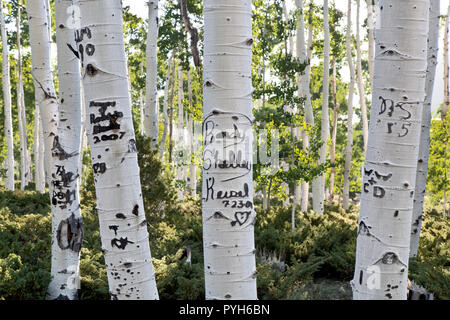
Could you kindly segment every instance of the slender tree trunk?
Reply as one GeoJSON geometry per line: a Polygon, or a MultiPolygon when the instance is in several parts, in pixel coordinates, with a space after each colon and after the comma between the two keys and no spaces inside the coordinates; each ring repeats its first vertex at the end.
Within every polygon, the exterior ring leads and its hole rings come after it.
{"type": "Polygon", "coordinates": [[[449,34],[450,7],[450,3],[447,11],[447,15],[445,19],[444,38],[444,50],[443,54],[444,58],[443,57],[444,63],[444,102],[442,108],[441,115],[441,119],[444,120],[447,114],[449,103],[450,96],[449,95],[449,46],[448,42],[449,34]]]}
{"type": "Polygon", "coordinates": [[[74,300],[78,299],[79,281],[79,263],[83,234],[78,185],[81,130],[80,66],[79,61],[69,48],[76,48],[75,40],[71,26],[67,24],[73,5],[73,0],[55,0],[56,40],[58,56],[58,72],[60,101],[59,106],[59,125],[54,141],[52,151],[53,159],[52,180],[54,190],[52,196],[52,256],[51,273],[52,279],[49,285],[46,298],[51,300],[58,299],[65,299],[74,300]]]}
{"type": "Polygon", "coordinates": [[[330,183],[330,193],[329,198],[330,202],[334,202],[334,188],[336,172],[335,161],[336,144],[337,130],[338,104],[337,106],[336,80],[336,62],[335,57],[333,57],[332,64],[333,73],[332,74],[332,84],[333,106],[334,104],[333,112],[332,135],[330,155],[330,160],[332,167],[331,166],[330,183]]]}
{"type": "Polygon", "coordinates": [[[17,37],[18,59],[18,67],[17,65],[18,73],[17,96],[18,115],[19,133],[20,138],[21,170],[21,190],[24,190],[28,183],[28,153],[27,132],[26,113],[25,108],[24,95],[22,75],[22,66],[21,43],[20,18],[21,14],[21,9],[19,4],[18,8],[18,12],[16,22],[17,37]]]}
{"type": "Polygon", "coordinates": [[[190,34],[190,41],[191,53],[193,58],[194,64],[197,67],[201,67],[201,63],[200,54],[198,48],[198,44],[199,38],[198,31],[191,23],[188,14],[187,5],[187,1],[185,0],[179,0],[181,10],[181,14],[185,27],[186,31],[190,34]]]}
{"type": "MultiPolygon", "coordinates": [[[[307,58],[308,64],[306,68],[306,73],[302,79],[302,84],[303,88],[302,90],[306,96],[305,121],[312,126],[314,126],[314,118],[311,99],[310,88],[310,75],[311,65],[310,63],[312,55],[312,47],[313,31],[312,14],[313,16],[312,6],[310,6],[309,12],[308,41],[306,51],[307,58]]],[[[306,212],[308,208],[309,198],[309,182],[303,180],[302,184],[302,188],[301,192],[302,196],[301,211],[306,212]]],[[[303,150],[307,151],[309,147],[309,142],[310,138],[308,133],[305,129],[302,134],[303,144],[303,150]]],[[[300,45],[300,49],[304,48],[304,39],[298,38],[296,42],[300,45]],[[301,44],[303,42],[303,47],[301,44]]],[[[300,23],[304,21],[303,16],[300,16],[300,23]]],[[[301,32],[300,35],[304,35],[301,32]]],[[[305,52],[304,54],[300,56],[304,56],[305,52]]]]}
{"type": "Polygon", "coordinates": [[[158,111],[157,82],[157,76],[158,72],[157,65],[157,50],[158,28],[158,0],[148,0],[148,12],[149,18],[148,22],[147,45],[146,55],[147,63],[146,91],[146,95],[144,111],[144,134],[152,139],[152,149],[156,149],[158,145],[159,128],[158,119],[159,109],[158,111]]]}
{"type": "Polygon", "coordinates": [[[175,61],[175,56],[174,54],[173,60],[172,79],[171,84],[172,82],[171,90],[169,98],[169,163],[172,164],[173,142],[173,104],[175,89],[175,79],[177,71],[176,60],[175,61]]]}
{"type": "Polygon", "coordinates": [[[352,24],[351,17],[352,13],[351,6],[352,6],[351,1],[353,0],[348,0],[347,24],[346,39],[346,49],[347,61],[349,68],[350,79],[348,101],[347,133],[347,137],[345,155],[344,173],[343,190],[343,208],[348,211],[349,207],[349,195],[350,183],[351,163],[352,157],[353,135],[353,100],[355,81],[355,68],[354,68],[352,51],[351,42],[351,36],[352,24]]]}
{"type": "Polygon", "coordinates": [[[48,34],[46,4],[46,0],[27,0],[27,11],[30,27],[30,37],[32,60],[32,71],[34,79],[36,95],[36,100],[39,104],[43,130],[45,155],[44,156],[46,180],[52,193],[52,187],[50,181],[51,177],[52,159],[51,150],[53,146],[53,141],[56,134],[58,123],[58,106],[55,93],[51,69],[50,68],[50,39],[48,34]]]}
{"type": "MultiPolygon", "coordinates": [[[[46,190],[45,188],[46,184],[45,159],[45,144],[44,139],[43,122],[38,102],[35,102],[38,104],[39,112],[39,118],[38,123],[39,121],[38,127],[39,125],[39,147],[40,145],[38,157],[39,157],[39,167],[38,165],[40,183],[38,185],[38,191],[42,194],[44,194],[46,190]]],[[[36,93],[35,96],[36,98],[36,93]]]]}
{"type": "Polygon", "coordinates": [[[168,127],[168,108],[169,90],[171,82],[171,58],[168,58],[167,63],[167,74],[166,78],[164,94],[163,111],[163,131],[162,138],[160,144],[160,159],[163,160],[164,153],[166,142],[168,127]]]}
{"type": "Polygon", "coordinates": [[[140,135],[143,136],[144,136],[145,132],[144,123],[144,104],[142,90],[140,90],[139,95],[139,102],[140,120],[140,135]]]}
{"type": "MultiPolygon", "coordinates": [[[[327,142],[329,134],[329,118],[328,111],[329,89],[329,51],[330,43],[328,9],[328,0],[324,0],[324,10],[323,14],[324,18],[324,59],[323,82],[322,105],[321,130],[321,143],[319,164],[325,163],[327,152],[327,142]]],[[[313,210],[320,215],[323,214],[324,208],[325,180],[325,176],[323,173],[313,181],[313,210]]]]}
{"type": "Polygon", "coordinates": [[[428,41],[427,50],[427,62],[426,85],[425,89],[426,95],[422,113],[422,123],[420,135],[419,154],[417,166],[415,191],[414,196],[411,231],[410,250],[410,257],[417,256],[421,226],[422,224],[423,206],[426,188],[428,164],[430,140],[431,116],[431,106],[438,53],[439,27],[440,17],[440,0],[430,0],[428,41]]]}
{"type": "Polygon", "coordinates": [[[412,211],[419,147],[422,111],[425,95],[425,86],[427,59],[428,14],[429,2],[416,0],[380,0],[380,28],[375,31],[376,47],[370,129],[364,172],[357,240],[355,272],[352,283],[354,300],[376,299],[387,300],[406,299],[412,211]]]}
{"type": "Polygon", "coordinates": [[[374,54],[374,47],[375,43],[374,38],[374,28],[373,7],[373,1],[375,0],[366,0],[367,8],[367,15],[368,37],[368,66],[371,84],[373,80],[373,74],[374,54]]]}
{"type": "MultiPolygon", "coordinates": [[[[190,170],[189,168],[190,174],[190,187],[191,195],[194,199],[196,197],[196,193],[197,177],[196,172],[195,155],[194,138],[195,140],[194,131],[194,123],[192,115],[189,118],[188,128],[189,132],[190,156],[190,170]]],[[[189,68],[187,71],[188,97],[189,103],[192,111],[194,107],[193,100],[191,78],[191,74],[189,68]]]]}
{"type": "Polygon", "coordinates": [[[6,30],[4,17],[3,14],[3,1],[0,1],[0,18],[3,56],[2,73],[2,83],[4,106],[4,112],[5,116],[4,125],[4,133],[6,138],[7,148],[7,156],[5,164],[6,172],[5,185],[8,190],[14,191],[14,156],[13,133],[12,119],[11,102],[10,70],[9,61],[9,56],[6,30]]]}
{"type": "MultiPolygon", "coordinates": [[[[177,96],[178,100],[178,123],[176,132],[177,138],[176,136],[177,151],[178,155],[177,157],[178,161],[175,162],[176,168],[176,179],[180,181],[183,180],[184,158],[185,147],[184,138],[184,111],[183,102],[184,98],[183,87],[183,71],[180,63],[178,71],[178,92],[177,96]],[[182,157],[179,156],[182,155],[182,157]]],[[[182,188],[178,188],[177,193],[178,201],[183,201],[184,197],[184,193],[182,188]]]]}
{"type": "Polygon", "coordinates": [[[130,299],[137,300],[158,299],[158,295],[150,252],[147,225],[145,218],[137,157],[137,150],[131,110],[131,99],[128,87],[127,68],[123,34],[122,2],[118,0],[79,0],[79,5],[81,16],[81,28],[76,31],[76,40],[82,65],[82,74],[86,107],[86,113],[89,117],[86,127],[91,153],[97,199],[97,207],[100,225],[100,232],[111,298],[123,300],[130,299]]]}
{"type": "Polygon", "coordinates": [[[356,40],[357,62],[356,66],[357,76],[357,81],[361,111],[361,118],[363,129],[364,153],[368,152],[367,151],[368,131],[367,106],[366,105],[365,93],[362,72],[361,54],[360,37],[360,24],[359,20],[360,14],[360,0],[357,0],[356,23],[356,40]]]}
{"type": "Polygon", "coordinates": [[[251,0],[230,0],[226,2],[219,0],[204,0],[204,76],[203,175],[202,205],[205,278],[205,289],[206,299],[257,299],[254,230],[256,214],[253,208],[252,149],[252,95],[251,68],[252,43],[251,0]],[[234,201],[240,209],[233,209],[234,201]],[[218,162],[213,158],[218,151],[218,162]],[[234,137],[241,137],[236,144],[234,137]],[[232,157],[239,153],[241,158],[232,157]],[[226,132],[221,135],[216,135],[220,132],[226,132]]]}

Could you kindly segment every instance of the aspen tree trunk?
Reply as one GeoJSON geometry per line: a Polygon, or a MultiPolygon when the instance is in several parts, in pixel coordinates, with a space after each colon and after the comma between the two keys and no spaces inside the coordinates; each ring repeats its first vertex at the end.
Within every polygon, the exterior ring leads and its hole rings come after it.
{"type": "MultiPolygon", "coordinates": [[[[324,59],[323,82],[322,105],[321,130],[321,139],[322,145],[320,149],[320,155],[319,164],[325,163],[327,151],[327,142],[329,134],[329,118],[328,111],[329,89],[329,57],[330,37],[329,33],[328,0],[324,0],[324,10],[323,14],[324,20],[324,59]]],[[[325,176],[323,173],[313,181],[313,210],[320,215],[323,214],[324,208],[325,177],[325,176]]]]}
{"type": "Polygon", "coordinates": [[[39,169],[40,183],[38,191],[43,194],[45,193],[46,182],[45,159],[45,144],[44,139],[43,122],[40,110],[40,106],[38,104],[39,110],[39,147],[40,145],[39,153],[39,169]]]}
{"type": "MultiPolygon", "coordinates": [[[[83,181],[84,163],[83,165],[84,150],[85,150],[87,146],[86,127],[86,111],[84,98],[84,94],[83,83],[81,77],[80,78],[80,91],[81,113],[81,125],[80,134],[79,159],[78,164],[79,172],[78,185],[81,186],[83,181]]],[[[79,2],[76,0],[77,1],[73,3],[75,3],[79,2]]]]}
{"type": "Polygon", "coordinates": [[[35,190],[38,191],[38,187],[39,177],[38,167],[39,157],[38,158],[39,150],[39,107],[37,103],[35,103],[34,123],[34,127],[33,148],[33,153],[35,168],[34,174],[35,190]]]}
{"type": "Polygon", "coordinates": [[[4,17],[3,14],[3,1],[0,1],[0,18],[3,56],[2,69],[2,85],[4,105],[4,112],[5,116],[4,127],[4,133],[6,138],[7,148],[7,157],[5,163],[6,172],[5,187],[9,190],[14,191],[15,187],[14,182],[14,156],[13,133],[12,119],[11,102],[10,72],[7,36],[4,17]]]}
{"type": "Polygon", "coordinates": [[[152,139],[152,149],[156,149],[158,145],[159,126],[158,121],[158,114],[157,79],[158,70],[157,67],[157,50],[158,28],[158,0],[148,0],[148,18],[149,16],[148,25],[147,42],[146,57],[147,65],[146,88],[146,95],[144,111],[144,134],[152,139]]]}
{"type": "Polygon", "coordinates": [[[373,80],[373,74],[374,54],[374,43],[375,45],[374,36],[374,28],[373,7],[373,1],[375,0],[366,0],[367,8],[367,15],[368,37],[368,66],[371,84],[373,80]]]}
{"type": "Polygon", "coordinates": [[[160,144],[160,159],[163,160],[164,153],[167,135],[169,118],[168,120],[168,108],[169,90],[171,82],[171,58],[168,58],[167,63],[167,74],[166,78],[164,94],[163,111],[163,131],[162,138],[160,144]]]}
{"type": "Polygon", "coordinates": [[[380,28],[375,30],[376,47],[374,71],[374,79],[369,138],[365,164],[357,240],[355,274],[352,283],[354,300],[377,299],[407,299],[407,282],[412,212],[420,136],[423,104],[425,96],[425,84],[427,60],[428,13],[429,1],[417,0],[380,0],[380,28]]]}
{"type": "Polygon", "coordinates": [[[140,135],[143,136],[144,136],[144,130],[145,132],[144,125],[144,105],[142,93],[142,90],[140,90],[139,97],[139,101],[140,119],[140,135]]]}
{"type": "Polygon", "coordinates": [[[76,47],[72,26],[68,24],[70,18],[73,0],[55,0],[55,11],[56,37],[58,65],[59,93],[60,98],[59,109],[59,124],[52,148],[53,161],[52,172],[53,194],[51,195],[52,201],[52,256],[51,273],[52,279],[49,285],[46,298],[51,300],[58,299],[65,299],[74,300],[78,299],[79,279],[79,261],[83,235],[78,183],[81,131],[81,107],[79,61],[74,55],[72,50],[76,47]]]}
{"type": "Polygon", "coordinates": [[[444,38],[444,48],[443,52],[444,68],[444,102],[442,108],[441,115],[441,119],[444,120],[448,111],[449,103],[449,48],[448,41],[449,33],[450,8],[450,3],[447,11],[447,15],[445,19],[444,38]]]}
{"type": "Polygon", "coordinates": [[[42,127],[42,123],[40,115],[39,105],[36,101],[35,106],[35,124],[34,145],[35,149],[34,153],[35,163],[35,190],[44,195],[45,191],[45,180],[44,157],[44,148],[42,127]]]}
{"type": "Polygon", "coordinates": [[[81,28],[76,31],[76,41],[82,65],[82,74],[87,115],[89,120],[86,125],[86,129],[90,147],[97,199],[97,207],[100,225],[100,232],[111,298],[123,300],[130,299],[137,300],[158,299],[158,295],[149,244],[147,225],[145,218],[137,157],[137,151],[131,111],[131,98],[128,89],[127,67],[123,35],[122,4],[120,0],[79,0],[81,16],[81,28]]]}
{"type": "Polygon", "coordinates": [[[45,0],[27,0],[27,11],[30,28],[30,37],[32,61],[32,71],[35,85],[36,99],[39,105],[43,131],[45,152],[44,156],[46,177],[51,194],[52,188],[50,181],[50,177],[52,165],[52,150],[54,137],[56,136],[58,123],[58,109],[50,65],[50,40],[48,32],[46,7],[45,0]]]}
{"type": "MultiPolygon", "coordinates": [[[[195,140],[194,131],[194,122],[192,116],[189,116],[189,128],[188,126],[189,133],[190,155],[191,155],[190,162],[190,187],[191,195],[194,199],[196,196],[196,191],[197,179],[196,170],[195,157],[194,138],[195,140]]],[[[189,103],[193,111],[194,106],[193,103],[193,98],[191,80],[191,74],[189,68],[187,71],[188,97],[189,103]]]]}
{"type": "MultiPolygon", "coordinates": [[[[304,38],[297,38],[297,45],[301,44],[300,45],[300,50],[305,50],[299,57],[303,58],[306,53],[306,61],[308,61],[308,64],[306,68],[306,73],[302,79],[302,88],[303,94],[306,94],[305,122],[314,127],[314,119],[311,99],[310,86],[310,75],[311,65],[310,63],[312,55],[312,40],[313,36],[312,13],[312,7],[310,7],[309,14],[308,39],[307,48],[305,49],[304,38]]],[[[302,196],[301,211],[306,212],[308,208],[309,198],[309,183],[303,180],[302,184],[302,188],[301,192],[302,196]]],[[[309,147],[309,134],[304,130],[302,134],[303,144],[303,150],[307,151],[309,147]]],[[[304,26],[304,20],[302,14],[300,17],[300,27],[304,26]]],[[[301,32],[297,34],[303,35],[304,33],[301,32]]],[[[303,5],[301,0],[299,4],[303,5]]],[[[303,6],[302,7],[302,13],[303,11],[303,6]]]]}
{"type": "Polygon", "coordinates": [[[250,0],[230,0],[226,2],[219,0],[204,0],[204,83],[203,166],[202,203],[204,255],[205,259],[205,287],[206,299],[257,299],[254,230],[256,214],[253,208],[252,147],[253,134],[252,129],[252,102],[251,95],[253,90],[251,81],[252,15],[250,0]],[[214,160],[217,151],[218,161],[214,160]]]}
{"type": "Polygon", "coordinates": [[[170,92],[169,101],[169,158],[169,163],[172,164],[173,140],[173,103],[175,91],[175,79],[177,71],[177,68],[175,58],[175,54],[173,57],[173,66],[171,82],[172,84],[170,92]]]}
{"type": "Polygon", "coordinates": [[[17,65],[18,73],[17,95],[18,117],[21,157],[21,190],[24,190],[28,183],[28,152],[27,133],[27,129],[25,108],[24,95],[22,75],[22,66],[21,43],[20,20],[21,12],[20,4],[18,7],[18,12],[16,22],[17,37],[18,57],[18,67],[17,65]]]}
{"type": "MultiPolygon", "coordinates": [[[[176,132],[177,138],[176,144],[178,156],[178,163],[175,163],[176,167],[176,180],[183,180],[184,157],[179,157],[180,154],[184,155],[185,150],[184,145],[184,114],[183,101],[184,97],[183,90],[183,71],[180,63],[178,70],[178,92],[177,96],[178,100],[178,123],[176,132]]],[[[178,188],[177,193],[178,201],[183,201],[184,195],[182,188],[178,188]]]]}
{"type": "Polygon", "coordinates": [[[360,0],[357,0],[356,23],[356,40],[357,62],[356,66],[357,76],[357,81],[361,111],[361,118],[363,128],[364,152],[365,153],[367,152],[368,130],[367,108],[366,103],[364,86],[362,74],[361,54],[360,37],[360,24],[359,20],[360,14],[360,0]]]}
{"type": "Polygon", "coordinates": [[[343,186],[343,207],[345,210],[349,210],[349,197],[350,181],[351,163],[352,157],[353,135],[353,100],[355,81],[355,68],[354,68],[352,52],[351,41],[352,23],[351,19],[352,11],[351,9],[352,5],[351,0],[348,0],[347,22],[346,41],[346,51],[347,61],[349,68],[350,79],[348,101],[347,133],[346,147],[345,152],[344,177],[343,186]]]}
{"type": "Polygon", "coordinates": [[[422,224],[423,206],[426,188],[428,164],[430,140],[431,116],[431,106],[437,61],[438,53],[439,28],[440,18],[440,0],[430,0],[428,41],[427,50],[427,60],[426,83],[425,91],[426,93],[422,114],[422,123],[420,135],[419,153],[417,166],[416,181],[414,196],[411,229],[410,252],[409,256],[413,257],[417,256],[421,226],[422,224]]]}
{"type": "MultiPolygon", "coordinates": [[[[333,107],[334,105],[333,112],[332,135],[331,143],[330,158],[331,165],[335,165],[336,138],[337,136],[337,125],[338,107],[337,103],[336,82],[336,62],[335,57],[333,57],[332,64],[333,73],[332,74],[332,85],[333,107]]],[[[331,167],[329,194],[329,199],[332,203],[334,200],[334,187],[336,172],[336,166],[331,167]]]]}

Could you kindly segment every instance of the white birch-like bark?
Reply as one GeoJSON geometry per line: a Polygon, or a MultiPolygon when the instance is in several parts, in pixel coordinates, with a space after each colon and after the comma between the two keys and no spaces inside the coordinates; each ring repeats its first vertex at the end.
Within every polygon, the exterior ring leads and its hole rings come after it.
{"type": "Polygon", "coordinates": [[[364,143],[364,152],[367,151],[368,131],[367,107],[366,105],[365,92],[362,73],[361,51],[360,38],[360,24],[359,20],[360,14],[360,0],[357,0],[356,22],[356,44],[357,60],[356,64],[357,78],[357,84],[358,88],[361,111],[362,131],[364,143]]]}
{"type": "Polygon", "coordinates": [[[345,153],[345,157],[343,185],[343,208],[347,211],[349,208],[349,195],[350,183],[351,163],[352,157],[353,135],[353,100],[355,81],[355,70],[353,62],[352,49],[351,44],[352,22],[351,18],[352,12],[352,0],[348,0],[347,22],[346,41],[346,51],[347,61],[349,68],[350,82],[349,86],[348,103],[347,126],[347,136],[345,153]]]}
{"type": "Polygon", "coordinates": [[[44,156],[44,148],[42,127],[42,123],[40,115],[39,105],[36,101],[35,106],[35,113],[34,122],[35,120],[34,128],[35,132],[34,133],[34,150],[35,172],[35,188],[38,193],[45,194],[45,178],[44,159],[43,154],[44,156]]]}
{"type": "Polygon", "coordinates": [[[14,156],[13,133],[12,119],[11,100],[10,70],[7,36],[3,12],[3,1],[0,1],[0,22],[1,26],[2,48],[3,52],[2,53],[3,60],[2,65],[2,85],[4,105],[4,113],[5,117],[4,124],[4,133],[6,138],[7,148],[7,157],[5,163],[6,174],[5,181],[5,187],[9,190],[14,191],[15,187],[14,182],[14,156]]]}
{"type": "Polygon", "coordinates": [[[52,148],[53,163],[52,170],[53,193],[51,194],[52,204],[52,252],[51,275],[52,279],[49,285],[46,298],[51,300],[58,299],[65,299],[74,300],[78,299],[79,279],[79,262],[83,235],[78,183],[81,131],[81,121],[80,68],[79,61],[72,51],[76,48],[73,30],[69,24],[73,2],[72,0],[55,0],[55,11],[56,37],[58,65],[59,93],[59,124],[52,148]]]}
{"type": "MultiPolygon", "coordinates": [[[[184,132],[185,134],[184,125],[184,111],[183,102],[184,98],[183,85],[183,71],[180,63],[178,70],[178,91],[177,95],[178,101],[178,121],[176,133],[176,147],[178,155],[182,155],[185,151],[184,140],[184,132]]],[[[177,157],[178,161],[175,165],[176,165],[176,180],[183,180],[184,162],[184,156],[180,157],[177,157]]],[[[184,197],[184,193],[182,188],[178,188],[177,193],[177,197],[178,201],[183,201],[184,197]]]]}
{"type": "Polygon", "coordinates": [[[139,101],[140,119],[140,135],[143,136],[144,134],[145,129],[144,128],[144,103],[142,93],[142,89],[139,94],[139,101]]]}
{"type": "MultiPolygon", "coordinates": [[[[329,133],[329,116],[328,111],[329,89],[329,55],[330,41],[328,9],[328,0],[324,0],[323,24],[324,26],[324,58],[323,81],[322,106],[321,129],[321,141],[322,145],[320,149],[319,165],[325,163],[327,151],[327,144],[329,133]]],[[[325,176],[322,172],[320,176],[316,177],[313,183],[313,210],[319,215],[323,214],[324,209],[325,187],[325,176]]]]}
{"type": "Polygon", "coordinates": [[[45,155],[44,153],[46,178],[51,192],[52,187],[50,181],[52,159],[51,150],[53,146],[54,137],[56,136],[58,123],[58,109],[50,65],[50,41],[47,24],[46,0],[27,0],[27,11],[30,28],[30,37],[32,61],[32,71],[34,79],[36,96],[36,100],[39,104],[43,130],[45,155]]]}
{"type": "Polygon", "coordinates": [[[253,91],[251,78],[252,42],[251,0],[230,0],[225,2],[220,0],[204,0],[204,80],[203,169],[202,202],[205,284],[206,299],[225,299],[229,300],[250,299],[257,299],[254,230],[256,213],[253,208],[252,145],[253,141],[252,124],[252,101],[251,96],[253,91]]]}
{"type": "Polygon", "coordinates": [[[411,228],[410,253],[410,257],[415,257],[418,250],[423,211],[423,206],[426,188],[428,166],[431,120],[432,116],[431,111],[431,106],[437,61],[438,53],[439,27],[440,19],[440,0],[430,0],[428,41],[427,50],[427,62],[426,85],[425,89],[426,95],[422,113],[422,123],[420,135],[419,153],[417,166],[416,179],[411,228]]]}
{"type": "Polygon", "coordinates": [[[81,15],[81,28],[76,30],[76,41],[82,65],[82,74],[87,116],[86,130],[91,150],[91,155],[97,199],[97,207],[100,225],[100,232],[111,298],[123,300],[129,299],[138,300],[158,299],[158,295],[149,244],[147,225],[144,210],[137,157],[137,150],[131,110],[131,100],[128,83],[123,31],[122,4],[120,0],[80,0],[78,3],[81,15]]]}
{"type": "MultiPolygon", "coordinates": [[[[189,133],[190,155],[191,156],[189,160],[190,166],[189,170],[190,174],[190,187],[191,195],[194,199],[196,196],[197,177],[196,172],[197,168],[195,162],[195,155],[194,138],[195,140],[194,131],[194,124],[193,117],[189,115],[188,129],[189,133]]],[[[188,99],[192,110],[193,108],[193,98],[191,78],[191,74],[189,68],[187,71],[188,99]]]]}
{"type": "MultiPolygon", "coordinates": [[[[444,120],[447,114],[449,105],[449,98],[450,100],[449,91],[449,31],[450,9],[450,2],[447,11],[447,16],[445,17],[444,38],[444,48],[443,52],[444,68],[444,79],[443,77],[444,85],[444,102],[442,106],[441,115],[441,119],[444,120]]],[[[444,205],[444,212],[446,207],[444,205]]]]}
{"type": "Polygon", "coordinates": [[[373,7],[373,1],[375,0],[366,0],[367,8],[367,16],[368,38],[368,66],[371,84],[373,80],[373,74],[374,54],[374,43],[375,45],[374,36],[374,28],[373,7]]]}
{"type": "Polygon", "coordinates": [[[16,23],[18,55],[17,68],[18,72],[17,95],[18,118],[19,132],[20,143],[21,171],[21,182],[20,187],[23,191],[28,184],[28,154],[27,131],[26,117],[25,106],[24,93],[22,75],[22,66],[21,43],[21,36],[20,23],[21,9],[19,4],[18,9],[16,23]]]}
{"type": "Polygon", "coordinates": [[[375,55],[374,78],[369,138],[365,162],[361,204],[358,226],[355,272],[352,282],[354,300],[376,299],[389,300],[407,299],[407,282],[412,212],[418,156],[423,105],[425,97],[425,85],[427,62],[428,17],[429,1],[421,0],[380,0],[380,28],[375,30],[376,50],[375,55]]]}
{"type": "Polygon", "coordinates": [[[152,139],[152,148],[156,149],[158,145],[158,128],[159,130],[158,122],[157,85],[157,76],[158,72],[157,67],[157,50],[158,28],[158,0],[148,0],[148,24],[147,43],[146,56],[147,66],[146,89],[146,96],[144,110],[144,134],[152,139]]]}
{"type": "MultiPolygon", "coordinates": [[[[333,56],[332,65],[332,86],[333,108],[332,131],[331,145],[330,152],[330,162],[333,166],[336,162],[336,149],[337,127],[337,123],[338,111],[336,87],[336,60],[333,56]]],[[[331,169],[329,187],[329,201],[332,203],[334,200],[334,188],[336,172],[336,167],[334,166],[331,169]]]]}
{"type": "Polygon", "coordinates": [[[161,161],[163,159],[166,142],[169,123],[168,112],[168,111],[169,89],[172,81],[171,77],[172,71],[171,58],[168,58],[167,63],[167,73],[164,92],[163,111],[163,131],[162,138],[160,144],[160,157],[161,161]]]}
{"type": "MultiPolygon", "coordinates": [[[[302,81],[302,90],[306,96],[305,121],[312,126],[314,126],[314,118],[311,99],[310,86],[310,75],[311,65],[310,63],[312,55],[313,26],[312,21],[312,10],[310,10],[309,24],[308,29],[308,39],[306,51],[306,57],[308,64],[306,68],[306,72],[302,81]]],[[[302,182],[301,191],[302,196],[301,211],[306,212],[308,208],[309,198],[309,183],[305,181],[302,182]]],[[[304,130],[302,134],[303,150],[307,151],[310,145],[309,140],[310,139],[309,134],[304,130]]],[[[297,38],[297,45],[300,44],[300,49],[306,50],[305,49],[304,39],[300,38],[297,38]]],[[[303,14],[300,18],[300,23],[302,22],[304,27],[304,21],[303,14]]],[[[305,54],[304,53],[299,56],[302,60],[305,54]]],[[[300,35],[304,35],[301,32],[300,35]]],[[[301,28],[302,24],[300,24],[301,28]]]]}

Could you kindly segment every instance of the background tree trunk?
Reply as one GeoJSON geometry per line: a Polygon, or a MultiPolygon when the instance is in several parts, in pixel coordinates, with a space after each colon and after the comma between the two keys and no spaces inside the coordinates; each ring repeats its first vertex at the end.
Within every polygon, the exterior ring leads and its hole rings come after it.
{"type": "Polygon", "coordinates": [[[14,156],[13,133],[12,119],[11,100],[10,72],[9,57],[6,28],[3,13],[3,1],[0,0],[0,18],[3,56],[2,71],[2,83],[4,106],[5,121],[4,124],[4,130],[7,146],[6,170],[5,187],[9,190],[14,191],[15,187],[14,182],[14,156]]]}
{"type": "Polygon", "coordinates": [[[205,289],[206,299],[257,299],[254,230],[256,213],[253,208],[252,147],[252,89],[251,74],[252,41],[251,0],[230,0],[226,2],[219,0],[204,0],[204,98],[203,115],[204,119],[203,132],[203,178],[202,203],[205,280],[205,289]],[[229,164],[239,164],[245,167],[220,166],[227,159],[229,164]],[[239,158],[232,158],[232,152],[243,155],[239,158]],[[213,158],[217,150],[219,156],[217,163],[213,158]],[[239,137],[239,142],[235,143],[233,137],[239,137]],[[220,131],[227,133],[217,136],[220,131]],[[236,200],[235,207],[240,209],[231,208],[236,200]],[[233,148],[226,148],[231,144],[233,148]]]}
{"type": "Polygon", "coordinates": [[[148,25],[147,42],[146,57],[147,65],[146,88],[146,95],[144,111],[144,134],[152,139],[152,148],[156,149],[158,144],[159,126],[158,119],[159,109],[158,111],[157,84],[157,77],[158,73],[157,64],[157,50],[158,28],[158,0],[149,0],[148,3],[149,16],[148,25]]]}
{"type": "MultiPolygon", "coordinates": [[[[320,149],[320,153],[319,164],[324,164],[326,160],[327,150],[327,142],[329,134],[329,116],[328,112],[329,90],[329,54],[330,42],[328,10],[328,0],[324,0],[324,8],[323,12],[324,22],[323,20],[324,28],[324,58],[323,81],[322,106],[321,129],[321,141],[322,145],[320,149]]],[[[320,176],[316,177],[313,183],[313,210],[320,215],[323,214],[324,209],[325,187],[325,175],[323,172],[320,176]]]]}
{"type": "Polygon", "coordinates": [[[421,118],[425,93],[425,81],[427,60],[428,13],[429,1],[380,0],[380,28],[375,30],[376,48],[374,71],[374,79],[369,138],[365,163],[358,230],[354,278],[352,282],[354,300],[376,299],[387,300],[407,299],[407,282],[412,210],[420,138],[421,118]]]}
{"type": "Polygon", "coordinates": [[[19,4],[18,8],[18,12],[16,21],[17,41],[18,60],[17,61],[18,78],[17,89],[17,101],[18,113],[19,135],[20,139],[21,171],[20,169],[21,177],[21,190],[24,190],[28,183],[29,178],[28,173],[28,154],[27,131],[26,114],[25,105],[23,84],[22,75],[22,66],[21,43],[21,36],[20,23],[21,9],[19,4]]]}
{"type": "Polygon", "coordinates": [[[332,74],[332,85],[333,107],[333,113],[332,134],[330,154],[330,160],[332,167],[331,166],[330,183],[330,190],[329,201],[332,202],[334,201],[334,186],[336,173],[335,160],[336,143],[337,133],[337,127],[338,107],[337,103],[336,82],[336,62],[335,57],[333,57],[332,64],[333,73],[332,74]]]}
{"type": "Polygon", "coordinates": [[[360,15],[360,0],[357,0],[356,23],[356,43],[357,61],[356,65],[357,77],[357,81],[361,111],[361,118],[363,129],[362,129],[364,144],[364,153],[367,152],[368,132],[367,105],[366,107],[365,92],[362,71],[361,53],[360,36],[360,23],[359,19],[360,15]]]}
{"type": "Polygon", "coordinates": [[[123,300],[130,299],[137,300],[158,299],[154,272],[151,258],[146,220],[144,211],[137,155],[136,143],[131,111],[131,101],[128,83],[126,59],[123,34],[122,4],[120,0],[82,0],[78,2],[81,13],[81,28],[76,31],[76,37],[83,70],[82,74],[87,116],[89,120],[86,125],[86,129],[90,147],[97,199],[97,207],[100,225],[100,232],[111,298],[123,300]]]}
{"type": "Polygon", "coordinates": [[[353,135],[353,100],[355,80],[355,71],[353,63],[352,49],[351,44],[351,32],[352,28],[351,15],[351,1],[353,0],[348,0],[347,22],[346,41],[346,48],[347,62],[349,66],[350,80],[349,88],[348,105],[347,130],[347,137],[345,155],[344,175],[343,188],[343,207],[345,210],[349,210],[349,195],[350,183],[351,163],[352,157],[353,135]]]}
{"type": "Polygon", "coordinates": [[[413,207],[411,231],[410,250],[410,257],[415,257],[418,251],[420,232],[422,223],[423,207],[426,188],[430,140],[430,136],[431,120],[432,116],[431,111],[431,106],[438,53],[439,28],[440,18],[440,5],[439,0],[430,0],[428,41],[427,50],[427,61],[426,84],[425,90],[426,94],[422,114],[422,123],[420,135],[419,153],[417,167],[413,207]]]}

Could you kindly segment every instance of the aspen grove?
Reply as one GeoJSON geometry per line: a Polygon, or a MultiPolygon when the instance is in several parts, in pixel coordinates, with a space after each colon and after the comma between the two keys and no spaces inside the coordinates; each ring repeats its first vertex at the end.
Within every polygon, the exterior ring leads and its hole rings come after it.
{"type": "MultiPolygon", "coordinates": [[[[449,99],[449,0],[0,0],[1,69],[0,112],[0,300],[450,300],[450,160],[448,103],[449,99]]],[[[186,305],[182,309],[182,315],[215,315],[214,310],[186,305]]]]}

